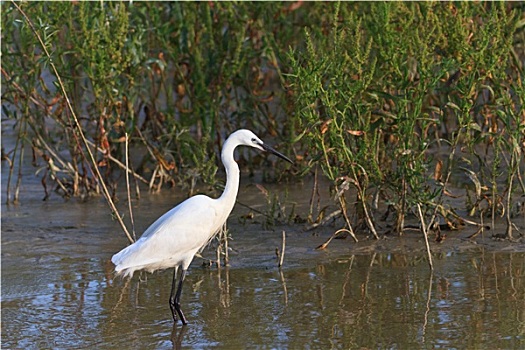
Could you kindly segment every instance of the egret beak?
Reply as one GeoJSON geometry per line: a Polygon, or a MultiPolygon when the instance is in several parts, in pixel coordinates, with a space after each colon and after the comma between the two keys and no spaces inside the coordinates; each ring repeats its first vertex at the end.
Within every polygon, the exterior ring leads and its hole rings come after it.
{"type": "Polygon", "coordinates": [[[259,145],[264,149],[264,150],[274,154],[279,157],[293,164],[293,161],[287,157],[266,144],[263,143],[259,145]]]}

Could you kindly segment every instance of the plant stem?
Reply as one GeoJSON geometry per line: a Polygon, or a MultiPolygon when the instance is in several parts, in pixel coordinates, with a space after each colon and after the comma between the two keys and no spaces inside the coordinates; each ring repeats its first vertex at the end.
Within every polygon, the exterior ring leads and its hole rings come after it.
{"type": "Polygon", "coordinates": [[[103,190],[103,193],[112,212],[117,219],[119,223],[130,243],[134,242],[125,225],[113,201],[96,163],[94,156],[90,149],[72,105],[67,93],[65,87],[45,44],[31,21],[26,14],[14,0],[12,3],[23,16],[39,42],[49,62],[49,64],[53,72],[57,79],[58,84],[66,101],[67,106],[70,112],[77,131],[86,149],[90,160],[93,167],[90,169],[95,171],[96,177],[101,185],[103,190]]]}
{"type": "Polygon", "coordinates": [[[424,218],[422,212],[420,203],[417,204],[418,212],[418,216],[419,214],[421,224],[422,232],[424,236],[427,253],[429,265],[430,269],[433,270],[433,264],[431,251],[428,239],[427,229],[424,218]]]}

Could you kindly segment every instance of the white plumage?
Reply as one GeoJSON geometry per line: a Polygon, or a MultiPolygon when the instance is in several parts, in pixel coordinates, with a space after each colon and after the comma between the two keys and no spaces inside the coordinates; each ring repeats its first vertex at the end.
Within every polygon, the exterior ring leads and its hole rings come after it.
{"type": "Polygon", "coordinates": [[[217,211],[216,206],[213,202],[218,200],[199,195],[190,198],[164,214],[147,229],[138,241],[113,256],[112,261],[116,266],[115,271],[126,276],[132,276],[135,271],[144,269],[149,272],[180,266],[184,269],[187,269],[195,253],[213,237],[220,227],[224,214],[217,211]],[[205,216],[207,220],[197,220],[205,216]]]}
{"type": "Polygon", "coordinates": [[[252,132],[248,130],[242,129],[231,134],[224,144],[221,154],[221,159],[225,167],[227,180],[224,192],[219,198],[215,199],[202,195],[196,195],[186,200],[167,212],[158,219],[147,229],[139,240],[116,254],[112,258],[116,273],[131,277],[135,271],[142,270],[151,272],[168,268],[174,268],[173,280],[170,301],[170,306],[175,322],[178,314],[183,324],[187,322],[180,308],[180,297],[185,274],[195,255],[198,251],[208,244],[226,221],[234,206],[238,190],[240,174],[238,166],[234,159],[234,151],[237,146],[244,145],[271,152],[292,163],[290,159],[266,145],[252,132]],[[175,293],[176,278],[179,267],[182,268],[179,284],[175,293]]]}

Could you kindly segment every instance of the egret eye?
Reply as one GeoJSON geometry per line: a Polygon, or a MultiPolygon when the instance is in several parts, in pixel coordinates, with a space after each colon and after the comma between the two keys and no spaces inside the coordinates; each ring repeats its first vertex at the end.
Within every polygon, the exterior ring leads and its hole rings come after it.
{"type": "Polygon", "coordinates": [[[254,143],[257,143],[257,140],[254,138],[253,138],[250,140],[254,143]]]}

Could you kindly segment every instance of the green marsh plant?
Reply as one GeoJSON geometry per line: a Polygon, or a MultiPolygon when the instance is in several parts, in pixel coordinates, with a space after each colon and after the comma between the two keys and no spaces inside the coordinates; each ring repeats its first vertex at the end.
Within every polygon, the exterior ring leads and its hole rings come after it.
{"type": "MultiPolygon", "coordinates": [[[[20,136],[14,149],[5,150],[4,157],[11,159],[29,145],[35,154],[35,162],[46,168],[43,182],[63,196],[86,196],[100,192],[100,184],[95,178],[84,155],[87,150],[75,137],[64,95],[56,86],[57,81],[50,70],[49,62],[53,62],[61,77],[72,106],[102,174],[113,194],[125,171],[131,171],[136,180],[145,183],[152,190],[160,190],[164,184],[185,184],[192,192],[196,181],[214,185],[220,146],[225,136],[234,130],[243,127],[252,129],[261,135],[279,136],[284,128],[277,123],[275,108],[268,107],[277,95],[271,92],[273,81],[278,81],[273,35],[268,29],[276,13],[279,20],[272,24],[278,24],[285,20],[280,11],[269,4],[239,5],[232,3],[182,3],[170,2],[154,3],[98,2],[66,3],[25,2],[17,3],[27,16],[27,20],[18,12],[14,3],[4,2],[2,6],[2,36],[3,118],[12,120],[20,136]],[[31,31],[26,20],[32,21],[49,52],[49,59],[42,55],[36,35],[31,31]],[[130,169],[124,166],[124,141],[130,135],[130,169]]],[[[46,189],[46,197],[54,191],[46,189]]]]}
{"type": "MultiPolygon", "coordinates": [[[[337,210],[328,214],[325,207],[307,217],[340,215],[345,229],[357,239],[363,230],[376,238],[387,231],[402,234],[409,220],[417,220],[428,235],[439,222],[452,226],[465,222],[481,227],[486,214],[493,226],[499,215],[506,219],[506,239],[522,235],[515,223],[520,197],[524,195],[525,101],[523,83],[525,24],[519,3],[390,2],[292,3],[168,2],[2,2],[2,124],[14,127],[15,144],[2,144],[2,158],[9,166],[8,201],[18,200],[24,154],[31,152],[47,198],[55,192],[65,197],[86,197],[103,191],[103,181],[111,198],[126,173],[152,191],[183,185],[192,193],[203,183],[219,188],[216,177],[222,140],[229,132],[243,127],[282,142],[278,147],[297,158],[296,175],[308,175],[317,171],[329,180],[337,210]]],[[[249,153],[239,153],[240,166],[263,167],[268,161],[258,156],[245,163],[249,153]]],[[[264,179],[281,179],[282,168],[271,168],[264,179]]]]}
{"type": "MultiPolygon", "coordinates": [[[[522,68],[512,61],[513,36],[519,25],[517,12],[504,3],[485,4],[447,3],[381,3],[366,5],[341,3],[332,5],[333,16],[329,27],[305,27],[306,48],[302,50],[289,49],[290,72],[287,78],[295,108],[295,121],[301,131],[296,140],[308,146],[307,167],[321,166],[323,173],[338,189],[336,196],[349,231],[354,223],[364,222],[373,234],[379,224],[375,214],[381,204],[394,209],[395,217],[393,230],[400,234],[404,231],[406,215],[417,217],[423,229],[435,227],[441,221],[460,220],[459,209],[447,201],[451,194],[451,178],[462,166],[482,175],[481,186],[492,190],[484,196],[489,199],[493,217],[498,210],[509,215],[517,194],[523,193],[523,139],[522,68]],[[349,189],[349,185],[355,187],[358,206],[353,222],[349,220],[343,194],[349,189]]],[[[506,238],[511,238],[511,223],[508,215],[506,238]]]]}

